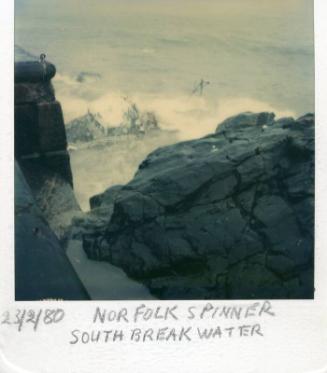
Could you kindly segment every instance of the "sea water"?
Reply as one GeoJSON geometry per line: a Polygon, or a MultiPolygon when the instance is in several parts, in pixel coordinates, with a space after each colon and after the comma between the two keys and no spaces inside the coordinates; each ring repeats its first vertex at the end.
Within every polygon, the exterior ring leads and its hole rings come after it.
{"type": "MultiPolygon", "coordinates": [[[[75,193],[83,209],[89,210],[89,198],[115,184],[124,184],[130,180],[146,155],[158,147],[181,140],[196,138],[214,132],[217,124],[227,117],[243,111],[273,111],[279,116],[297,116],[314,111],[314,53],[313,30],[313,0],[81,0],[16,0],[15,43],[21,59],[37,59],[42,52],[57,66],[57,74],[53,81],[57,98],[62,104],[66,123],[88,111],[100,113],[106,126],[118,126],[130,103],[135,103],[139,109],[154,112],[162,129],[178,130],[178,137],[166,135],[109,147],[75,150],[71,156],[75,193]],[[202,79],[209,82],[202,91],[195,89],[202,79]]],[[[123,272],[107,263],[98,263],[87,260],[81,247],[71,244],[67,254],[94,299],[150,298],[146,290],[126,277],[123,272]]]]}
{"type": "Polygon", "coordinates": [[[118,121],[117,112],[125,96],[131,97],[141,105],[156,110],[166,126],[180,128],[191,136],[197,136],[214,129],[219,119],[238,110],[274,109],[277,113],[298,115],[314,111],[314,54],[313,31],[313,0],[303,0],[125,0],[17,0],[16,5],[16,44],[37,56],[43,52],[57,67],[58,73],[55,82],[58,98],[62,103],[67,121],[86,111],[87,106],[110,113],[112,104],[117,108],[108,121],[118,121]],[[201,79],[209,81],[201,97],[192,95],[193,89],[201,79]],[[76,78],[81,71],[99,74],[83,84],[77,82],[76,78]]]}
{"type": "MultiPolygon", "coordinates": [[[[57,74],[54,80],[57,98],[62,104],[66,123],[90,110],[101,113],[104,125],[115,126],[120,124],[130,102],[136,103],[140,110],[154,111],[162,128],[179,131],[179,139],[190,139],[199,137],[213,132],[219,122],[227,117],[243,111],[273,111],[279,116],[297,116],[314,111],[314,63],[313,0],[307,0],[92,0],[16,0],[15,44],[35,57],[44,52],[57,68],[57,74]],[[210,83],[203,90],[192,93],[202,79],[210,83]]],[[[130,168],[130,156],[119,153],[119,163],[126,162],[126,168],[120,166],[120,175],[114,170],[116,151],[111,149],[100,156],[113,162],[94,162],[94,167],[89,167],[91,185],[85,178],[85,170],[80,167],[84,162],[85,152],[76,152],[71,156],[76,189],[83,207],[88,205],[88,197],[102,191],[103,186],[124,183],[132,177],[138,165],[149,152],[160,146],[176,141],[175,135],[171,140],[158,138],[142,151],[136,152],[130,168]],[[118,176],[109,179],[108,174],[118,176]]],[[[88,165],[97,152],[92,152],[87,156],[88,165]]]]}

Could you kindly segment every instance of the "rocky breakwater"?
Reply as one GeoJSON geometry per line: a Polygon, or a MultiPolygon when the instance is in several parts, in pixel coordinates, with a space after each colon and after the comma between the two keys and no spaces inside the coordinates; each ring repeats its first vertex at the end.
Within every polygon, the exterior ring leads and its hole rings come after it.
{"type": "Polygon", "coordinates": [[[53,171],[57,173],[70,184],[72,185],[72,176],[69,161],[69,156],[66,150],[67,146],[66,136],[62,111],[60,103],[56,101],[54,91],[51,80],[54,76],[56,71],[54,65],[48,63],[42,64],[38,62],[19,62],[15,63],[15,156],[23,168],[27,169],[36,165],[53,171]]]}
{"type": "Polygon", "coordinates": [[[275,119],[272,113],[244,113],[228,119],[219,125],[215,133],[203,138],[160,148],[149,155],[140,166],[134,178],[126,185],[107,190],[104,194],[92,199],[92,220],[87,220],[87,231],[84,235],[84,249],[90,259],[106,261],[123,268],[128,275],[143,282],[155,296],[165,299],[215,298],[220,299],[269,298],[313,298],[314,218],[314,115],[308,114],[295,120],[291,118],[275,119]],[[96,223],[96,212],[101,210],[101,220],[96,223]]]}
{"type": "Polygon", "coordinates": [[[58,239],[70,223],[70,219],[79,209],[72,189],[73,183],[65,131],[63,116],[60,104],[56,100],[54,90],[51,83],[56,71],[54,65],[46,62],[28,61],[15,62],[15,157],[16,161],[15,172],[15,272],[16,300],[34,300],[48,298],[71,299],[89,299],[88,295],[70,263],[63,248],[58,239]]]}
{"type": "Polygon", "coordinates": [[[56,99],[51,80],[55,75],[56,71],[54,64],[46,62],[41,63],[36,61],[21,61],[15,63],[15,157],[40,207],[51,226],[59,231],[58,215],[73,210],[79,210],[72,188],[73,181],[67,144],[63,115],[60,103],[56,99]]]}
{"type": "Polygon", "coordinates": [[[24,300],[60,299],[69,300],[85,300],[90,298],[76,274],[56,236],[49,226],[38,206],[28,185],[18,165],[15,163],[15,300],[24,300]]]}

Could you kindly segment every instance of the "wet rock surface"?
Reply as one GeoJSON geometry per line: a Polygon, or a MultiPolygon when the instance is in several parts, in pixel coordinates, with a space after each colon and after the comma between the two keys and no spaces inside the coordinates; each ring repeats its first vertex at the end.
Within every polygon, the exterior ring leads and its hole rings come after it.
{"type": "Polygon", "coordinates": [[[143,161],[131,182],[91,199],[91,215],[81,220],[80,225],[88,228],[82,233],[84,250],[91,259],[109,262],[122,268],[130,276],[144,283],[156,297],[163,299],[193,299],[215,298],[219,299],[270,298],[313,298],[313,262],[314,242],[313,231],[314,209],[314,117],[311,113],[297,119],[285,118],[276,121],[272,113],[244,113],[227,120],[217,127],[216,133],[203,138],[160,148],[152,153],[143,161]]]}

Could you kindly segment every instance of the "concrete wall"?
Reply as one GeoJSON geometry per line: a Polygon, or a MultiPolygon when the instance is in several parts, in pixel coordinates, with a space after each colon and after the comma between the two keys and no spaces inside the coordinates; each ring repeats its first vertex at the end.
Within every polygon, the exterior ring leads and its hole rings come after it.
{"type": "Polygon", "coordinates": [[[30,61],[15,63],[15,156],[16,160],[15,171],[15,300],[63,299],[68,300],[81,300],[90,299],[88,294],[73,268],[59,240],[60,236],[53,220],[55,218],[61,222],[62,214],[79,210],[73,191],[73,182],[65,130],[63,115],[60,103],[56,100],[51,81],[56,71],[53,64],[30,61]]]}
{"type": "Polygon", "coordinates": [[[73,185],[72,175],[70,165],[69,155],[67,151],[67,143],[63,115],[60,103],[55,98],[54,90],[51,83],[51,79],[55,74],[55,69],[54,65],[47,63],[44,65],[38,62],[19,62],[15,64],[15,156],[28,182],[32,175],[29,169],[39,166],[55,173],[59,175],[71,185],[73,185]]]}

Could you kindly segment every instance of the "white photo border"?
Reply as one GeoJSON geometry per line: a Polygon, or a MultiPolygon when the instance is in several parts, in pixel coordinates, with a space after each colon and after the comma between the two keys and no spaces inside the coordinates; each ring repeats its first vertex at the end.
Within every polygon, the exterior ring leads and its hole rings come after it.
{"type": "MultiPolygon", "coordinates": [[[[14,302],[14,184],[13,180],[14,166],[13,137],[14,109],[13,71],[14,61],[14,0],[1,0],[0,5],[0,39],[1,43],[0,74],[0,273],[0,313],[20,307],[62,307],[66,313],[66,321],[55,328],[43,329],[36,333],[32,331],[21,332],[0,326],[0,372],[9,373],[19,372],[40,373],[89,373],[93,372],[118,373],[166,373],[171,371],[178,373],[256,372],[275,373],[327,373],[326,347],[327,343],[327,250],[326,246],[327,236],[327,112],[327,0],[315,0],[315,27],[316,87],[315,91],[316,137],[315,267],[315,300],[298,300],[272,301],[276,317],[264,321],[265,335],[263,339],[238,339],[223,341],[201,341],[174,343],[147,343],[139,344],[127,341],[104,345],[72,345],[70,331],[76,327],[80,329],[92,329],[92,318],[96,306],[118,310],[121,306],[132,309],[143,302],[119,302],[115,301],[101,302],[90,301],[84,302],[14,302]]],[[[186,301],[173,302],[147,301],[146,305],[155,306],[176,304],[185,311],[189,305],[202,306],[206,301],[186,301]]],[[[249,302],[231,301],[212,301],[217,305],[231,303],[244,304],[249,302]]],[[[152,323],[153,327],[160,326],[160,320],[152,323]]],[[[191,325],[193,321],[185,320],[184,325],[191,325]]]]}

